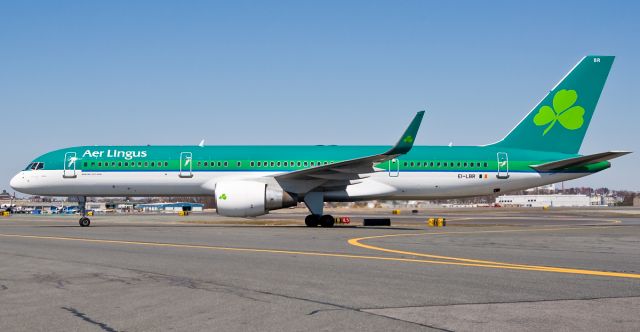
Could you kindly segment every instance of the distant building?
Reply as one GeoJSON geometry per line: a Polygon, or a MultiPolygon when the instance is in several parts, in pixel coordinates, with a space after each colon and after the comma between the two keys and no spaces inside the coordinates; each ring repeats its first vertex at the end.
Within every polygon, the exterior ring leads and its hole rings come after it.
{"type": "Polygon", "coordinates": [[[192,211],[199,212],[203,211],[204,205],[199,203],[179,202],[174,203],[159,203],[139,204],[135,207],[142,210],[145,212],[169,212],[188,211],[192,211]]]}
{"type": "Polygon", "coordinates": [[[633,206],[635,206],[640,207],[640,196],[635,196],[633,200],[633,206]]]}
{"type": "Polygon", "coordinates": [[[591,198],[586,195],[503,195],[496,198],[495,203],[506,207],[572,207],[591,206],[591,198]]]}
{"type": "Polygon", "coordinates": [[[8,193],[7,192],[6,190],[2,190],[2,193],[0,193],[0,200],[2,201],[6,200],[10,200],[12,199],[12,195],[8,193]]]}

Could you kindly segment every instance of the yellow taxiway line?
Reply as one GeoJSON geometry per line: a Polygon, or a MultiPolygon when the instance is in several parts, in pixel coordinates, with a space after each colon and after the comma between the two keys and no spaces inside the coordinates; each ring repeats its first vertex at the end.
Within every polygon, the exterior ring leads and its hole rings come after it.
{"type": "MultiPolygon", "coordinates": [[[[630,278],[640,279],[640,274],[636,274],[615,272],[591,270],[570,268],[547,266],[517,264],[502,262],[473,259],[438,255],[391,249],[362,243],[361,241],[375,239],[395,237],[401,237],[429,235],[466,234],[490,233],[528,232],[537,231],[580,230],[598,228],[608,228],[613,226],[568,227],[567,227],[540,228],[519,230],[497,230],[475,231],[464,231],[446,232],[430,233],[426,232],[418,233],[410,233],[396,234],[373,236],[349,239],[348,243],[354,246],[377,251],[419,257],[424,257],[443,260],[450,263],[457,262],[462,262],[482,267],[504,269],[526,270],[548,272],[589,275],[613,277],[630,278]]],[[[620,221],[614,221],[616,224],[620,221]]]]}
{"type": "MultiPolygon", "coordinates": [[[[422,233],[398,234],[359,238],[349,240],[350,244],[369,249],[398,254],[436,258],[445,260],[432,260],[417,258],[391,257],[350,254],[314,252],[287,250],[230,247],[189,244],[154,242],[82,238],[72,237],[8,234],[0,233],[0,237],[60,241],[68,241],[90,243],[125,245],[210,250],[238,252],[270,253],[275,254],[324,257],[332,257],[354,259],[402,262],[442,265],[477,267],[518,270],[562,273],[588,275],[597,276],[640,279],[640,274],[588,270],[505,263],[432,255],[395,250],[371,246],[359,242],[366,239],[396,236],[415,236],[427,234],[453,234],[474,233],[478,232],[443,232],[441,233],[422,233]]],[[[530,230],[504,230],[484,231],[480,232],[506,232],[552,230],[553,229],[532,229],[530,230]]],[[[585,229],[594,227],[572,227],[563,229],[585,229]]],[[[598,227],[609,227],[607,226],[594,226],[598,227]]]]}

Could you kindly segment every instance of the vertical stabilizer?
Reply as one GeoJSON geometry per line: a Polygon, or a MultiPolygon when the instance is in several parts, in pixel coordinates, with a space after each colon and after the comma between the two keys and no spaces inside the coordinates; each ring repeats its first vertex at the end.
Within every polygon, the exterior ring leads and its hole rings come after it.
{"type": "Polygon", "coordinates": [[[586,56],[580,61],[520,123],[502,140],[494,144],[494,146],[558,152],[570,154],[578,153],[613,62],[615,56],[586,56]]]}

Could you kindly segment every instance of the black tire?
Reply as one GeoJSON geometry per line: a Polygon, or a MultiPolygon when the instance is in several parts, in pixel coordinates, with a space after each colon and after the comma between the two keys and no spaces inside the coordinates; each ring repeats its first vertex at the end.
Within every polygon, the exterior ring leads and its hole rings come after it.
{"type": "Polygon", "coordinates": [[[335,222],[335,219],[330,215],[323,215],[320,219],[320,225],[323,227],[333,227],[335,222]]]}
{"type": "Polygon", "coordinates": [[[311,214],[305,217],[305,223],[307,227],[317,227],[319,224],[319,220],[318,216],[311,214]]]}
{"type": "Polygon", "coordinates": [[[86,227],[90,226],[90,219],[86,217],[81,217],[79,221],[79,225],[82,227],[86,227]]]}

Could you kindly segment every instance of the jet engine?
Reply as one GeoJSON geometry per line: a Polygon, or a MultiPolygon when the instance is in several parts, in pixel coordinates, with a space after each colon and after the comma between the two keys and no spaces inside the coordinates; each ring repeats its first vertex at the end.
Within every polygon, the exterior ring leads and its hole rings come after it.
{"type": "Polygon", "coordinates": [[[272,210],[294,206],[298,203],[292,196],[277,185],[261,183],[254,181],[224,181],[216,183],[215,193],[217,212],[220,215],[232,217],[242,217],[257,216],[265,214],[272,210]]]}

